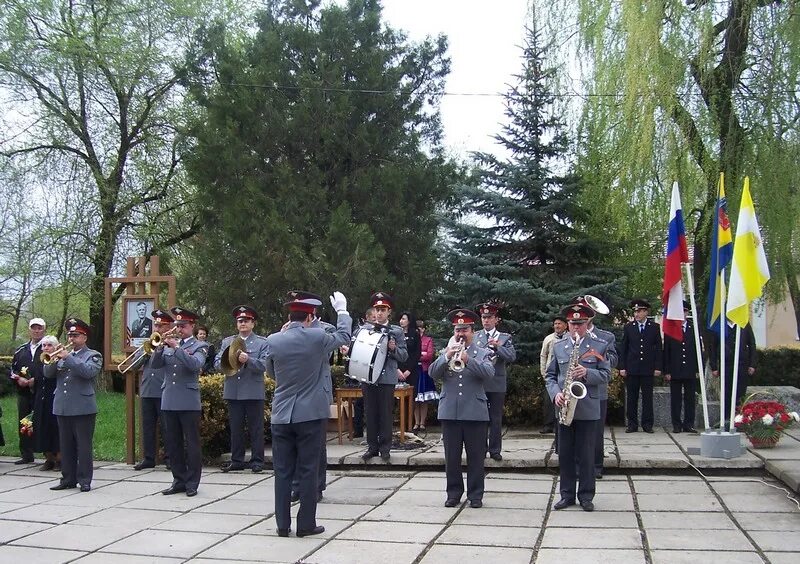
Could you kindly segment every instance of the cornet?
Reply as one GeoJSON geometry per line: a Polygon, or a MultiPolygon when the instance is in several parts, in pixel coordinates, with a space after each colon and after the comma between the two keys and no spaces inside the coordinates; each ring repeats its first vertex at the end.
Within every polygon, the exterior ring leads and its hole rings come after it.
{"type": "Polygon", "coordinates": [[[461,360],[461,356],[464,350],[464,341],[460,339],[457,340],[458,347],[451,358],[448,364],[450,370],[454,372],[462,372],[465,366],[463,361],[461,360]]]}
{"type": "Polygon", "coordinates": [[[42,352],[40,356],[40,361],[45,365],[49,365],[60,360],[57,356],[61,351],[71,352],[73,348],[73,343],[69,343],[65,345],[60,344],[51,352],[42,352]]]}

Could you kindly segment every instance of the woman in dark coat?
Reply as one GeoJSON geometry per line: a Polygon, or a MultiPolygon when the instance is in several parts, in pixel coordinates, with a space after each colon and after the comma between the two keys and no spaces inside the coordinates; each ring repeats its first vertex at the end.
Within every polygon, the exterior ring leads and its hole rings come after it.
{"type": "MultiPolygon", "coordinates": [[[[56,378],[45,378],[40,368],[34,376],[34,408],[33,412],[34,446],[34,452],[43,452],[46,459],[39,469],[45,471],[49,470],[60,471],[60,459],[59,434],[57,418],[53,413],[53,404],[56,382],[56,378]]],[[[59,342],[54,336],[47,336],[42,339],[42,352],[51,352],[59,342]]]]}
{"type": "Polygon", "coordinates": [[[421,354],[421,343],[420,336],[417,330],[417,320],[415,315],[411,311],[406,311],[401,314],[399,324],[403,330],[405,338],[408,355],[407,361],[398,364],[398,378],[400,382],[404,382],[413,388],[411,398],[415,397],[419,374],[419,362],[421,354]]]}

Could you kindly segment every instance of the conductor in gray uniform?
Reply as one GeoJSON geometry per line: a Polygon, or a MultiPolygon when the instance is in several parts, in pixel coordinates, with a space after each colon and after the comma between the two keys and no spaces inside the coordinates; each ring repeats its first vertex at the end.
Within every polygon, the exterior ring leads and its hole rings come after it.
{"type": "Polygon", "coordinates": [[[254,474],[262,472],[264,464],[264,418],[265,386],[264,375],[266,367],[267,346],[266,338],[258,335],[253,332],[258,315],[254,309],[245,305],[239,305],[232,310],[232,314],[236,321],[238,334],[224,338],[213,366],[220,372],[223,355],[228,355],[230,345],[238,335],[244,342],[244,349],[238,353],[238,362],[242,365],[238,371],[225,377],[222,399],[227,400],[231,438],[231,461],[222,465],[222,472],[245,470],[248,466],[254,474]],[[245,419],[249,430],[251,455],[249,463],[245,464],[245,419]]]}
{"type": "Polygon", "coordinates": [[[175,320],[178,334],[164,339],[163,346],[158,347],[153,354],[153,368],[165,368],[165,376],[161,407],[167,429],[166,444],[174,480],[170,487],[162,491],[165,496],[185,492],[188,497],[195,496],[200,482],[202,467],[202,456],[200,438],[201,399],[200,395],[199,374],[205,363],[208,347],[206,342],[196,340],[193,334],[195,324],[198,318],[197,314],[181,307],[174,307],[170,311],[175,320]]]}
{"type": "Polygon", "coordinates": [[[373,383],[363,383],[362,387],[366,417],[367,439],[368,450],[361,456],[366,461],[378,455],[385,461],[389,461],[392,436],[394,397],[395,386],[398,382],[398,363],[407,360],[408,356],[404,334],[401,326],[388,324],[394,301],[386,292],[377,292],[371,296],[370,307],[374,309],[376,318],[372,331],[381,331],[388,334],[387,356],[381,373],[373,383]]]}
{"type": "Polygon", "coordinates": [[[589,334],[587,323],[594,311],[585,305],[574,304],[561,311],[568,321],[569,336],[554,345],[554,356],[547,368],[546,377],[547,390],[559,413],[566,400],[564,392],[565,380],[569,372],[573,349],[577,347],[577,364],[572,370],[573,380],[581,382],[588,388],[584,399],[572,399],[576,404],[572,425],[565,425],[559,420],[558,437],[560,485],[560,499],[553,508],[559,510],[575,504],[577,499],[584,511],[594,511],[595,481],[594,462],[597,427],[600,414],[599,387],[607,384],[610,377],[610,364],[606,356],[607,343],[589,334]]]}
{"type": "Polygon", "coordinates": [[[502,423],[504,403],[507,387],[507,364],[516,361],[516,352],[510,334],[498,331],[497,326],[500,320],[498,315],[499,307],[496,303],[484,303],[476,305],[483,327],[475,336],[476,345],[488,349],[494,364],[495,376],[484,384],[488,401],[489,413],[488,450],[490,458],[497,461],[502,461],[502,423]]]}
{"type": "Polygon", "coordinates": [[[266,362],[266,371],[274,376],[276,383],[272,406],[273,465],[275,473],[275,513],[278,535],[284,537],[289,535],[291,523],[291,483],[296,471],[299,481],[300,506],[297,516],[297,536],[301,537],[323,533],[324,527],[315,525],[318,487],[319,451],[322,433],[330,414],[329,390],[321,368],[333,350],[349,342],[352,321],[347,311],[347,299],[339,292],[335,292],[330,301],[338,315],[336,332],[327,334],[323,328],[311,328],[315,308],[321,305],[321,301],[313,299],[294,299],[287,303],[290,323],[281,331],[270,335],[267,339],[269,350],[266,362]]]}
{"type": "Polygon", "coordinates": [[[53,413],[58,419],[62,477],[59,484],[50,488],[52,490],[74,489],[79,483],[81,492],[90,492],[93,473],[93,439],[97,410],[94,383],[102,368],[102,354],[85,346],[90,330],[90,326],[78,318],[70,318],[65,324],[69,342],[73,347],[71,353],[63,349],[54,355],[59,360],[43,367],[45,378],[56,378],[56,387],[53,404],[53,413]]]}
{"type": "Polygon", "coordinates": [[[495,368],[491,362],[488,350],[475,344],[473,324],[479,320],[478,315],[468,310],[460,309],[449,312],[447,319],[453,324],[456,343],[448,347],[430,366],[429,373],[432,378],[443,382],[439,402],[438,417],[442,425],[442,435],[445,453],[446,480],[447,484],[445,507],[454,507],[459,503],[464,490],[461,468],[462,451],[466,449],[467,467],[467,497],[472,508],[482,508],[485,475],[484,466],[489,416],[485,386],[495,375],[495,368]],[[452,364],[457,363],[459,357],[464,369],[460,370],[452,364]],[[454,362],[453,356],[460,354],[454,362]]]}
{"type": "MultiPolygon", "coordinates": [[[[160,427],[162,440],[166,441],[166,427],[164,418],[161,412],[161,402],[165,368],[153,368],[153,354],[146,354],[142,348],[132,367],[134,370],[142,366],[142,375],[139,389],[142,423],[142,436],[144,451],[144,458],[134,466],[135,471],[155,467],[157,450],[157,426],[160,422],[160,427]]],[[[157,309],[152,312],[155,330],[162,335],[168,332],[172,327],[174,320],[167,312],[157,309]]],[[[164,461],[165,465],[170,468],[168,455],[164,461]]]]}

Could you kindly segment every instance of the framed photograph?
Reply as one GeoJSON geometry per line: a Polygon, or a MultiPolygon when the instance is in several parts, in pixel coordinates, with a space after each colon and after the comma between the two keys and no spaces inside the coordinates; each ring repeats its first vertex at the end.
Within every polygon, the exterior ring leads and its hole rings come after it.
{"type": "Polygon", "coordinates": [[[124,334],[124,347],[127,352],[143,344],[151,335],[153,331],[153,325],[152,312],[157,306],[156,297],[152,296],[129,296],[123,298],[124,302],[123,314],[124,334]]]}

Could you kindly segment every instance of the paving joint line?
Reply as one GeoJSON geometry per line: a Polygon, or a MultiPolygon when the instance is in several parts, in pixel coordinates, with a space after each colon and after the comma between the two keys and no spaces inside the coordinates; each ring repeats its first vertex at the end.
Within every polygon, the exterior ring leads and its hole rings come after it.
{"type": "Polygon", "coordinates": [[[535,564],[539,552],[543,543],[543,539],[546,531],[555,498],[555,494],[558,489],[559,481],[558,477],[553,477],[552,480],[550,494],[541,526],[539,534],[534,545],[533,552],[530,560],[530,564],[535,564]]]}
{"type": "Polygon", "coordinates": [[[637,522],[637,526],[639,531],[646,564],[652,564],[653,561],[647,533],[644,527],[643,520],[641,516],[641,511],[638,502],[638,495],[635,488],[633,480],[630,474],[627,474],[626,476],[632,498],[634,508],[634,512],[637,522]]]}

